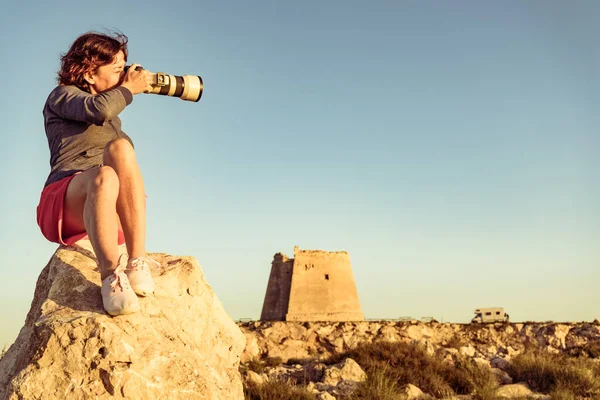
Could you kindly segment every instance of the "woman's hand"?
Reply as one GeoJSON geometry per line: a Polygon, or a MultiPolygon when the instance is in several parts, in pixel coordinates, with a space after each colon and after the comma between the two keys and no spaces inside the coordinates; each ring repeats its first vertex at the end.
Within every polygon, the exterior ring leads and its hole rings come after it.
{"type": "Polygon", "coordinates": [[[121,85],[131,91],[133,95],[149,91],[152,87],[152,83],[154,83],[154,74],[149,71],[144,69],[137,71],[136,68],[140,65],[133,63],[129,68],[123,79],[123,81],[121,85]]]}

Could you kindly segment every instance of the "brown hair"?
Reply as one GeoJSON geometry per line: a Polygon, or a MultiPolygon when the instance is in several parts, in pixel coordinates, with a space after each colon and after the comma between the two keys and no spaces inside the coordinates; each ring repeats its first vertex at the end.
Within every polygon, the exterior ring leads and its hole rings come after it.
{"type": "Polygon", "coordinates": [[[61,55],[61,68],[58,72],[58,76],[57,80],[59,85],[74,85],[85,91],[90,92],[90,88],[88,82],[83,78],[86,73],[95,73],[99,67],[109,64],[114,60],[119,51],[123,51],[125,61],[127,61],[128,52],[127,47],[128,37],[120,33],[115,33],[111,36],[94,32],[88,32],[80,36],[75,40],[67,53],[61,55]]]}

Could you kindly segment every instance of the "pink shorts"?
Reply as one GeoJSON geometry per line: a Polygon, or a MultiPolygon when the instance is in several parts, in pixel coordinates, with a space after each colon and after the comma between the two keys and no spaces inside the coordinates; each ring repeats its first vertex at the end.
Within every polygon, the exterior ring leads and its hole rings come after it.
{"type": "MultiPolygon", "coordinates": [[[[64,178],[45,187],[41,193],[39,204],[37,207],[37,222],[45,238],[52,242],[67,245],[73,244],[79,240],[88,239],[87,231],[82,232],[78,234],[67,237],[63,237],[63,212],[64,200],[67,188],[71,180],[79,172],[74,175],[64,178]]],[[[126,242],[121,228],[118,232],[118,244],[120,245],[126,242]]]]}

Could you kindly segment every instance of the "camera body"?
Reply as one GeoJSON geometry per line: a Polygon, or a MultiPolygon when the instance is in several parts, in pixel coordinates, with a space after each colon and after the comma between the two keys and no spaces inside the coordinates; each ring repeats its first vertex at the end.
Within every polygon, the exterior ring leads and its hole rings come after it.
{"type": "MultiPolygon", "coordinates": [[[[203,82],[201,76],[187,75],[180,76],[167,74],[161,72],[153,73],[154,77],[154,82],[152,85],[152,89],[144,93],[178,97],[183,100],[198,102],[202,96],[203,90],[203,82]]],[[[125,74],[131,66],[125,66],[124,68],[125,74]]],[[[137,65],[136,70],[143,70],[143,67],[137,65]]]]}

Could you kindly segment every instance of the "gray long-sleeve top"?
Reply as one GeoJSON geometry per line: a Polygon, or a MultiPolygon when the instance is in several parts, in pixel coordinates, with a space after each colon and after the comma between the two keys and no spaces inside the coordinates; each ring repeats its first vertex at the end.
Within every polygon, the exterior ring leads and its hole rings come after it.
{"type": "Polygon", "coordinates": [[[132,93],[127,89],[120,86],[100,94],[93,95],[74,86],[58,86],[49,95],[43,110],[44,124],[50,151],[50,164],[51,170],[44,187],[63,178],[96,166],[102,165],[104,148],[108,142],[116,138],[125,138],[133,145],[132,140],[121,130],[121,121],[118,116],[133,99],[132,93]]]}

